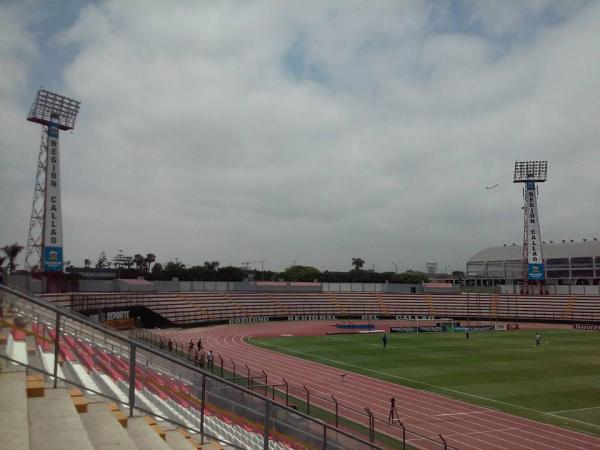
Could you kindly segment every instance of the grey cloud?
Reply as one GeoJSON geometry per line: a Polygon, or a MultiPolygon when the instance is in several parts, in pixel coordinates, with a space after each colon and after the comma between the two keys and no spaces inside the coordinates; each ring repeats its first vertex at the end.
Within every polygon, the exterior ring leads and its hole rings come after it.
{"type": "MultiPolygon", "coordinates": [[[[293,261],[348,270],[350,258],[359,254],[378,269],[391,269],[388,261],[404,261],[406,268],[422,269],[429,259],[461,270],[467,258],[485,246],[518,241],[521,236],[520,189],[511,183],[514,159],[550,159],[551,180],[541,188],[540,209],[543,236],[587,235],[597,232],[598,212],[590,206],[599,193],[596,180],[599,102],[593,98],[600,86],[599,31],[600,8],[594,2],[566,9],[553,2],[529,8],[504,2],[493,11],[499,22],[492,22],[485,2],[465,2],[462,12],[437,11],[432,20],[431,3],[333,2],[324,5],[304,2],[222,3],[105,2],[84,6],[77,21],[67,30],[45,30],[55,44],[77,48],[72,62],[63,69],[64,85],[54,88],[83,101],[76,132],[62,136],[65,245],[66,258],[78,262],[105,251],[153,251],[164,261],[177,256],[190,265],[213,259],[236,264],[245,259],[267,258],[269,267],[280,268],[293,261]],[[301,65],[295,66],[286,60],[301,38],[301,65]],[[529,37],[508,42],[505,37],[521,27],[529,28],[529,37]],[[484,186],[501,183],[493,192],[484,186]]],[[[4,180],[0,242],[25,242],[39,131],[25,121],[20,100],[3,94],[0,99],[10,124],[0,124],[0,130],[10,137],[1,146],[10,165],[2,164],[0,174],[4,180]]],[[[21,31],[11,51],[2,50],[2,61],[19,50],[34,60],[36,50],[30,36],[21,31]]],[[[14,57],[14,79],[25,78],[32,64],[14,57]]],[[[1,80],[0,93],[25,89],[25,84],[1,80]]],[[[26,31],[27,22],[17,16],[15,26],[26,31]]]]}

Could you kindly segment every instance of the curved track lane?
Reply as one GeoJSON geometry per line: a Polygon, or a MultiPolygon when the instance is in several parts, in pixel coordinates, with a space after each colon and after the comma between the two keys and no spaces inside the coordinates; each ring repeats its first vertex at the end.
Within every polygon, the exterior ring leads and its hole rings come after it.
{"type": "MultiPolygon", "coordinates": [[[[340,403],[362,412],[367,406],[377,418],[376,430],[397,437],[401,437],[401,429],[394,427],[386,426],[390,396],[396,398],[400,419],[410,429],[439,442],[438,434],[442,434],[452,447],[468,450],[528,449],[541,450],[559,449],[566,450],[579,450],[600,449],[600,438],[515,416],[432,393],[411,388],[338,369],[333,367],[256,347],[244,342],[249,337],[309,334],[314,335],[323,334],[323,330],[331,326],[334,322],[271,322],[273,323],[216,326],[168,333],[175,339],[186,344],[191,338],[195,342],[200,337],[206,350],[211,349],[225,359],[233,359],[239,364],[245,364],[257,373],[267,371],[269,384],[282,384],[284,377],[290,384],[307,387],[313,396],[311,404],[332,410],[332,403],[317,399],[315,395],[328,398],[333,394],[340,403]]],[[[427,449],[441,446],[409,434],[408,439],[412,445],[427,449]]],[[[342,407],[339,415],[364,423],[366,418],[342,407]]]]}

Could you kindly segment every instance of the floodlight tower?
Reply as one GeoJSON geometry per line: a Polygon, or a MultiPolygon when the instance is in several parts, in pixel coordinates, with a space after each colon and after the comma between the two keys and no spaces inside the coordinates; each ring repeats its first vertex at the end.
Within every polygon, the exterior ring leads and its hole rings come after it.
{"type": "Polygon", "coordinates": [[[545,182],[547,179],[547,161],[525,161],[523,162],[515,162],[513,183],[525,183],[523,191],[524,207],[523,255],[522,276],[522,294],[529,294],[529,287],[530,281],[533,282],[539,281],[540,289],[540,293],[543,293],[543,284],[545,277],[545,272],[542,251],[542,245],[537,207],[537,200],[538,192],[536,182],[545,182]]]}
{"type": "Polygon", "coordinates": [[[32,208],[25,260],[25,268],[30,270],[36,266],[42,271],[63,271],[63,252],[59,152],[59,130],[72,130],[75,125],[75,120],[79,110],[80,102],[68,98],[46,90],[40,89],[29,112],[27,120],[37,123],[43,126],[39,152],[32,208]]]}

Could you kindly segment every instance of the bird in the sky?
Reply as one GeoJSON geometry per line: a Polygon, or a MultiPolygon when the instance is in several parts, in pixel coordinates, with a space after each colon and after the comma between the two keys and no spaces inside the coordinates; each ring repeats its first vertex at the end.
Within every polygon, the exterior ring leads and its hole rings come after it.
{"type": "Polygon", "coordinates": [[[496,188],[499,184],[498,183],[491,186],[486,186],[486,189],[489,190],[496,188]]]}

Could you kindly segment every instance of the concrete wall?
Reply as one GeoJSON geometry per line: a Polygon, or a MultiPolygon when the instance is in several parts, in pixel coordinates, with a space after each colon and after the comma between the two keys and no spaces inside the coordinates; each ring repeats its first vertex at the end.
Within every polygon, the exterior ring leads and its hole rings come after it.
{"type": "Polygon", "coordinates": [[[7,286],[24,292],[28,292],[34,295],[38,295],[43,293],[43,284],[42,280],[37,279],[33,278],[27,274],[10,274],[5,276],[7,286]]]}
{"type": "Polygon", "coordinates": [[[114,292],[118,289],[117,285],[116,280],[79,280],[79,288],[80,292],[114,292]]]}
{"type": "MultiPolygon", "coordinates": [[[[596,296],[600,295],[600,285],[546,285],[545,288],[546,292],[550,295],[589,295],[596,296]]],[[[520,294],[520,285],[514,285],[499,285],[502,293],[515,294],[520,294]]],[[[537,292],[536,287],[533,292],[537,292]]]]}
{"type": "Polygon", "coordinates": [[[127,282],[129,280],[116,280],[117,289],[121,292],[154,292],[157,290],[155,284],[151,282],[140,284],[131,283],[127,282]]]}
{"type": "Polygon", "coordinates": [[[393,283],[389,283],[385,285],[385,291],[383,292],[390,293],[401,293],[405,294],[410,293],[423,293],[423,286],[420,284],[407,284],[393,283]]]}

